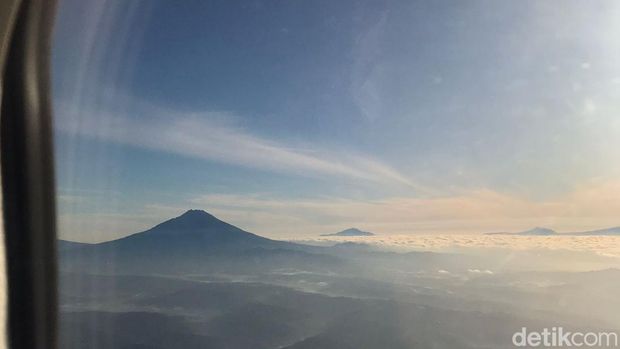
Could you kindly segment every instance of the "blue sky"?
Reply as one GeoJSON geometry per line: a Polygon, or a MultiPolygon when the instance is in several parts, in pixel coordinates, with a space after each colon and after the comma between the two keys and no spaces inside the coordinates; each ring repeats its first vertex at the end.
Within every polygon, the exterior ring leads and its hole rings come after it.
{"type": "Polygon", "coordinates": [[[555,1],[250,1],[91,1],[63,0],[60,5],[52,57],[61,236],[75,240],[100,241],[138,231],[191,207],[203,208],[243,228],[274,237],[318,234],[355,226],[382,233],[471,232],[518,229],[545,224],[562,231],[618,224],[613,211],[620,206],[614,195],[620,192],[620,64],[620,4],[614,1],[565,1],[560,12],[555,1]]]}

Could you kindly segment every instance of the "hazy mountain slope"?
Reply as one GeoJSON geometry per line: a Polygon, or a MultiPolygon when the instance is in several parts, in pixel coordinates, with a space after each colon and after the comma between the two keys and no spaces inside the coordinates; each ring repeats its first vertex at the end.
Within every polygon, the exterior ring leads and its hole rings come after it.
{"type": "Polygon", "coordinates": [[[70,249],[84,247],[89,245],[91,244],[65,240],[59,239],[57,241],[57,247],[59,251],[65,251],[70,249]]]}

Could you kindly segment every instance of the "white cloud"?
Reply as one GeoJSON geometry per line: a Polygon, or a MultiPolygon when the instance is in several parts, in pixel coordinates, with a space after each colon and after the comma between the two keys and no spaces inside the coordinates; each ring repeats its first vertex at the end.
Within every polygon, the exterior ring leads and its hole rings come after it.
{"type": "Polygon", "coordinates": [[[286,144],[255,135],[230,123],[236,118],[233,114],[218,112],[192,113],[184,113],[167,110],[147,105],[140,105],[134,110],[102,110],[56,107],[55,128],[65,134],[91,137],[96,139],[166,152],[229,164],[277,172],[314,177],[331,176],[388,184],[398,184],[422,190],[421,187],[393,168],[370,157],[340,150],[328,149],[302,144],[286,144]]]}

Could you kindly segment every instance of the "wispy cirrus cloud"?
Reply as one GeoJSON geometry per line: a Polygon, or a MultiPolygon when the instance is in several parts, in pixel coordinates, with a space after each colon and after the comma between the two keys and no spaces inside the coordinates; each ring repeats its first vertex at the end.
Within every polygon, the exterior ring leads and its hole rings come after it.
{"type": "Polygon", "coordinates": [[[394,168],[369,156],[353,153],[338,149],[329,149],[308,144],[289,144],[259,136],[234,125],[235,115],[223,112],[186,113],[164,109],[149,105],[134,103],[131,109],[114,108],[99,110],[93,108],[67,107],[60,105],[56,109],[55,130],[71,135],[83,136],[105,141],[245,167],[282,173],[313,177],[330,176],[387,184],[395,184],[421,191],[427,190],[394,168]]]}

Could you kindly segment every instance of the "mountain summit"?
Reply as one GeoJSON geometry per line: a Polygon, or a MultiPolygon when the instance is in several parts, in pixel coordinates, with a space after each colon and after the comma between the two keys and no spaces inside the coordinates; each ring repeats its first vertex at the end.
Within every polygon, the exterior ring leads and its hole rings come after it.
{"type": "Polygon", "coordinates": [[[168,220],[159,224],[148,231],[174,230],[174,231],[197,230],[203,230],[209,228],[229,228],[233,226],[219,219],[203,210],[191,209],[179,216],[168,220]]]}

